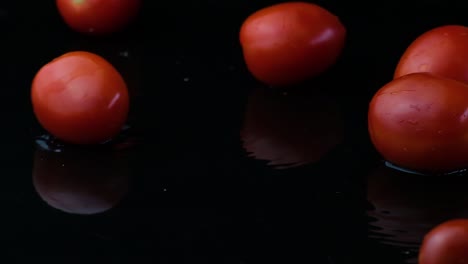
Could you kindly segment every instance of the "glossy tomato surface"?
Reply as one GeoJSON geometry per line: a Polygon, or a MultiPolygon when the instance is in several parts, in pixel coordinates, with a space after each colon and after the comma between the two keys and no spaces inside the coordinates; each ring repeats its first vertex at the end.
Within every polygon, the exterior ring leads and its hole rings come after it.
{"type": "Polygon", "coordinates": [[[102,142],[112,138],[119,133],[127,118],[129,107],[129,98],[126,83],[116,69],[105,59],[95,54],[81,51],[67,53],[55,59],[41,68],[36,75],[32,83],[31,98],[35,115],[42,126],[53,135],[64,141],[77,144],[93,144],[102,142]]]}
{"type": "Polygon", "coordinates": [[[253,76],[262,82],[274,86],[281,86],[295,84],[322,73],[335,63],[343,48],[346,36],[346,29],[337,17],[325,9],[315,4],[299,2],[290,2],[278,4],[259,10],[248,17],[244,22],[240,31],[240,40],[246,65],[253,76]]]}
{"type": "Polygon", "coordinates": [[[451,79],[443,78],[426,73],[413,73],[394,80],[384,86],[376,93],[371,101],[368,114],[368,127],[371,139],[376,148],[388,161],[408,169],[431,172],[445,172],[468,167],[468,142],[467,138],[468,124],[468,85],[451,79]]]}
{"type": "Polygon", "coordinates": [[[141,5],[141,0],[56,0],[57,7],[64,21],[73,29],[81,33],[94,34],[109,34],[120,30],[129,24],[134,18],[137,15],[141,5]]]}
{"type": "Polygon", "coordinates": [[[419,264],[453,264],[468,263],[468,219],[455,219],[444,222],[432,229],[425,237],[420,249],[419,258],[419,264]]]}
{"type": "Polygon", "coordinates": [[[456,25],[449,25],[435,28],[419,36],[407,49],[402,56],[396,68],[394,75],[395,78],[411,73],[420,72],[429,72],[434,74],[468,83],[468,27],[456,25]]]}

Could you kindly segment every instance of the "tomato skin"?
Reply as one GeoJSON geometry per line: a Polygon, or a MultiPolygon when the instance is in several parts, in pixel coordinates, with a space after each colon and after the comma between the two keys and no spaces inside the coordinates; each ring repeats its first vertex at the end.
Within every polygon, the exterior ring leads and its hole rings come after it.
{"type": "Polygon", "coordinates": [[[449,264],[468,263],[468,253],[467,249],[468,245],[468,219],[454,219],[445,222],[435,227],[428,233],[426,235],[421,246],[419,256],[419,264],[449,264]]]}
{"type": "Polygon", "coordinates": [[[56,4],[60,14],[68,26],[78,32],[94,35],[107,34],[113,33],[122,29],[130,23],[138,13],[141,5],[141,0],[56,0],[56,4]]]}
{"type": "Polygon", "coordinates": [[[434,74],[468,83],[468,48],[468,27],[456,25],[448,25],[435,28],[424,33],[413,41],[401,57],[394,74],[394,79],[410,73],[421,72],[429,72],[434,74]]]}
{"type": "Polygon", "coordinates": [[[129,98],[126,84],[119,72],[108,62],[97,54],[81,51],[73,51],[65,54],[44,65],[37,73],[32,82],[31,97],[34,112],[40,124],[51,134],[64,141],[76,144],[96,144],[110,139],[119,133],[127,118],[129,107],[129,98]]]}
{"type": "Polygon", "coordinates": [[[402,167],[422,172],[447,172],[468,167],[468,142],[467,138],[468,124],[468,85],[454,80],[440,77],[427,73],[413,73],[394,80],[382,87],[374,96],[370,102],[368,116],[368,128],[372,142],[380,154],[387,160],[402,167]]]}
{"type": "Polygon", "coordinates": [[[244,59],[248,69],[256,79],[272,86],[284,86],[298,83],[321,74],[336,62],[344,46],[346,35],[346,29],[337,17],[325,9],[315,4],[300,2],[287,2],[278,4],[259,10],[248,17],[241,26],[240,33],[240,38],[244,59]]]}

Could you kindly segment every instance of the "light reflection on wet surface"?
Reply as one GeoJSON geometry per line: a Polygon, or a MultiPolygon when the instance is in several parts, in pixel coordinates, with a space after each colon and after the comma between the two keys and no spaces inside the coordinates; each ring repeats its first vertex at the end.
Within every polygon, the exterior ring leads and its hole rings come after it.
{"type": "Polygon", "coordinates": [[[33,184],[37,193],[43,201],[52,207],[71,214],[95,214],[102,213],[113,208],[121,201],[129,189],[129,184],[130,170],[126,151],[108,151],[102,150],[98,151],[82,150],[68,150],[58,153],[38,148],[35,152],[34,156],[33,175],[33,184]]]}
{"type": "Polygon", "coordinates": [[[294,91],[286,93],[267,89],[258,88],[251,93],[248,100],[243,127],[241,134],[244,149],[255,159],[268,161],[268,165],[281,169],[294,167],[317,162],[343,140],[343,121],[337,104],[330,96],[311,90],[294,91]]]}

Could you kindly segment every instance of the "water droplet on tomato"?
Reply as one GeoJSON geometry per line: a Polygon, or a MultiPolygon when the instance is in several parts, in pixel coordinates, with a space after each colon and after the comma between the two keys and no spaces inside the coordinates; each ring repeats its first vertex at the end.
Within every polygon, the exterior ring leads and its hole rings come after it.
{"type": "Polygon", "coordinates": [[[412,125],[416,125],[420,123],[416,120],[410,119],[409,119],[405,121],[407,122],[407,123],[412,125]]]}

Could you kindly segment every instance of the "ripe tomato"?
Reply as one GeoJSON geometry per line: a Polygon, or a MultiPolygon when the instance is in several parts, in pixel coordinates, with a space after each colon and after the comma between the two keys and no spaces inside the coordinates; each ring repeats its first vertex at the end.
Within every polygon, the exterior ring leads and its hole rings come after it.
{"type": "Polygon", "coordinates": [[[468,219],[453,219],[445,222],[437,226],[427,233],[423,241],[419,254],[419,264],[451,264],[468,263],[468,219]]]}
{"type": "Polygon", "coordinates": [[[400,60],[396,68],[394,75],[395,78],[411,73],[418,72],[428,72],[445,77],[468,83],[468,48],[468,27],[453,25],[448,25],[435,28],[419,36],[406,50],[400,60]]]}
{"type": "Polygon", "coordinates": [[[129,98],[126,84],[117,70],[103,58],[95,54],[81,51],[67,53],[53,60],[41,68],[36,75],[32,83],[31,98],[35,115],[42,126],[56,137],[70,143],[81,144],[91,144],[103,142],[117,135],[124,124],[126,120],[129,108],[129,98]]]}
{"type": "Polygon", "coordinates": [[[56,0],[57,7],[62,17],[69,27],[81,33],[94,34],[107,34],[115,32],[122,29],[124,27],[137,15],[141,5],[141,0],[56,0]]]}
{"type": "Polygon", "coordinates": [[[327,10],[315,4],[299,2],[290,2],[278,4],[259,10],[248,17],[244,22],[240,30],[240,42],[242,47],[244,59],[249,70],[258,80],[273,86],[280,86],[294,84],[315,76],[323,72],[335,63],[341,52],[345,42],[346,30],[338,18],[327,10]]]}
{"type": "Polygon", "coordinates": [[[468,167],[468,142],[467,138],[468,124],[468,85],[454,80],[440,77],[427,73],[413,73],[394,80],[384,86],[375,94],[370,103],[368,115],[368,127],[371,139],[375,147],[387,160],[405,168],[425,172],[446,172],[468,167]]]}

